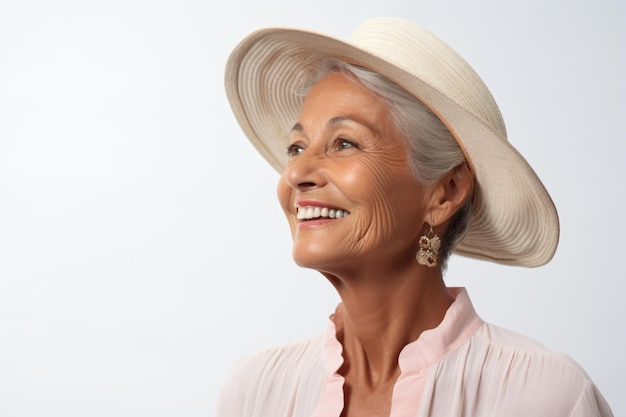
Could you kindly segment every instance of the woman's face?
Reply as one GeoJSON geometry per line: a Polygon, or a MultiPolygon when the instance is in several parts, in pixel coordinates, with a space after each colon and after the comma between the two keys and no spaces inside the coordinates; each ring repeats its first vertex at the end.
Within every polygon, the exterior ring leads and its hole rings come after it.
{"type": "Polygon", "coordinates": [[[313,86],[306,98],[299,117],[290,134],[289,161],[278,183],[278,197],[290,225],[294,241],[293,256],[298,265],[330,273],[337,273],[371,265],[400,265],[405,262],[415,263],[418,236],[423,232],[427,203],[427,188],[416,181],[409,168],[407,145],[393,125],[386,107],[381,99],[341,73],[331,73],[313,86]]]}

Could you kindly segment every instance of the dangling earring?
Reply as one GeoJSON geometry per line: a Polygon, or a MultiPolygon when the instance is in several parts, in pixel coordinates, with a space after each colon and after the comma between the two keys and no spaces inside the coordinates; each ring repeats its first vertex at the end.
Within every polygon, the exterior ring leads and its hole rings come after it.
{"type": "Polygon", "coordinates": [[[419,264],[424,265],[431,268],[436,266],[441,243],[439,236],[433,231],[432,226],[428,225],[426,232],[419,238],[419,250],[416,256],[416,259],[419,264]]]}

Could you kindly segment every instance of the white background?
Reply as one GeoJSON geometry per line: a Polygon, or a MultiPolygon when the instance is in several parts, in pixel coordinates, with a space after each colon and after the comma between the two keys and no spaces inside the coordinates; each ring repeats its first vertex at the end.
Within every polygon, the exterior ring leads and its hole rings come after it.
{"type": "Polygon", "coordinates": [[[236,358],[271,345],[321,332],[338,299],[331,286],[315,272],[297,269],[291,260],[289,231],[275,199],[276,174],[245,139],[230,112],[223,89],[223,66],[232,47],[250,31],[269,24],[306,27],[346,38],[363,19],[381,15],[403,16],[427,27],[457,49],[482,76],[502,108],[511,141],[533,165],[551,193],[560,212],[562,230],[560,247],[552,263],[537,269],[503,267],[461,258],[453,258],[447,277],[448,284],[468,287],[478,313],[487,320],[533,337],[552,349],[569,353],[593,378],[617,415],[625,415],[626,321],[624,264],[626,147],[621,126],[626,118],[626,15],[622,1],[365,1],[251,2],[232,0],[219,5],[209,1],[1,1],[0,6],[0,416],[212,416],[221,383],[236,358]]]}

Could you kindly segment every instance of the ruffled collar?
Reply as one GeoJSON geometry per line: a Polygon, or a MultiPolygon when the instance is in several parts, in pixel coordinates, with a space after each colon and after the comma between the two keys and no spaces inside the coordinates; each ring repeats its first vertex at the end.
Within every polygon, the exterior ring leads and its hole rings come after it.
{"type": "MultiPolygon", "coordinates": [[[[423,371],[443,359],[462,345],[476,332],[483,322],[475,311],[466,290],[462,288],[448,288],[455,300],[448,309],[441,323],[435,328],[425,331],[414,341],[408,344],[402,349],[398,360],[401,374],[396,383],[392,400],[392,416],[401,416],[406,411],[412,409],[415,413],[419,405],[423,383],[423,371]]],[[[324,339],[323,353],[326,375],[324,388],[314,416],[319,417],[339,416],[343,407],[343,377],[337,373],[343,363],[342,346],[336,336],[336,325],[330,318],[324,339]]]]}
{"type": "MultiPolygon", "coordinates": [[[[410,343],[403,348],[399,357],[399,365],[402,372],[426,368],[439,361],[455,350],[473,335],[483,322],[475,311],[465,288],[448,288],[455,300],[447,311],[442,321],[437,327],[423,332],[418,339],[410,343]]],[[[336,373],[343,363],[342,346],[336,336],[336,325],[330,318],[325,335],[324,352],[324,362],[327,373],[336,373]]]]}

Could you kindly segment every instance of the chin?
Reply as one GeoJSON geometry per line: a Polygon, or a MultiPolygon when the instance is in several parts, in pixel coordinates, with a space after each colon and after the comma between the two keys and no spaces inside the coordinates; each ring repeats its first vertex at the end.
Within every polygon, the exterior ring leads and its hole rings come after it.
{"type": "Polygon", "coordinates": [[[304,245],[295,243],[292,252],[293,259],[298,266],[311,269],[320,270],[338,261],[339,254],[327,246],[313,245],[304,245]]]}
{"type": "Polygon", "coordinates": [[[320,266],[325,263],[323,257],[318,256],[314,256],[310,254],[305,254],[297,253],[294,250],[293,255],[293,259],[296,264],[301,267],[304,268],[314,269],[318,270],[320,266]]]}

